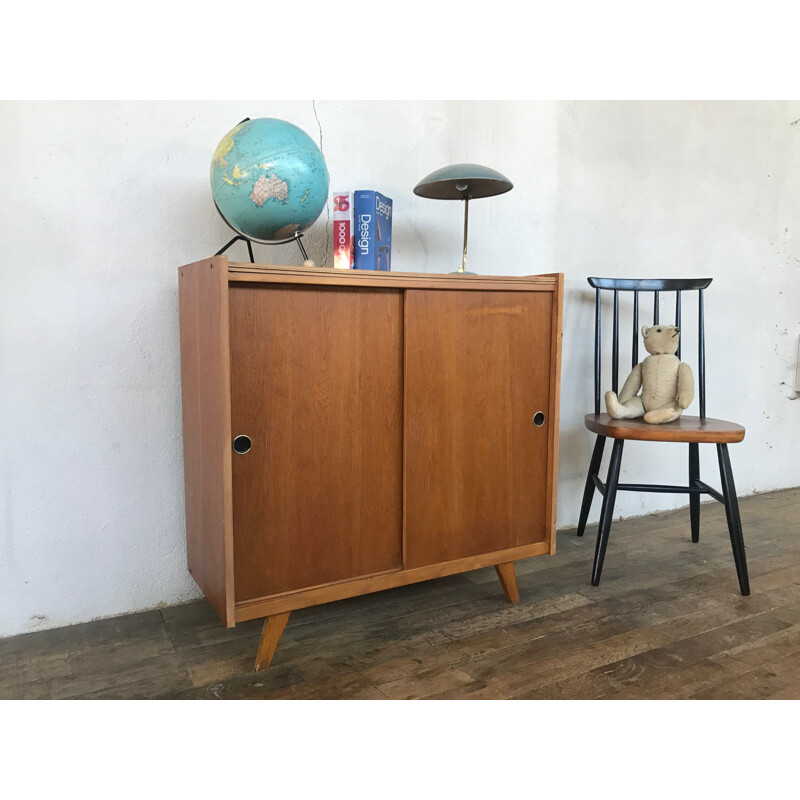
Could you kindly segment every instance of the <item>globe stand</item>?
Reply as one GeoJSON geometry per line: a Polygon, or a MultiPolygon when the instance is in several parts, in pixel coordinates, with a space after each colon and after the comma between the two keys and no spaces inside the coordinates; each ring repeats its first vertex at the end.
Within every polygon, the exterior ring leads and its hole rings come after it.
{"type": "Polygon", "coordinates": [[[251,241],[244,236],[238,235],[232,239],[222,248],[213,255],[217,256],[221,255],[237,241],[241,240],[247,243],[248,250],[251,263],[255,263],[251,241]]]}
{"type": "Polygon", "coordinates": [[[303,257],[304,262],[309,260],[306,252],[301,241],[303,234],[300,232],[295,232],[291,238],[279,241],[269,241],[249,238],[245,236],[237,231],[228,221],[222,213],[215,200],[214,204],[217,211],[222,219],[229,228],[238,234],[229,241],[229,242],[213,255],[217,256],[221,255],[236,242],[241,240],[247,243],[248,250],[250,259],[250,263],[255,263],[252,246],[252,242],[268,245],[282,245],[295,241],[297,244],[303,257]]]}
{"type": "Polygon", "coordinates": [[[304,247],[301,241],[303,234],[298,232],[291,238],[286,240],[273,242],[269,241],[255,240],[251,239],[240,234],[234,237],[214,255],[217,256],[221,255],[227,250],[236,242],[240,240],[246,242],[250,259],[250,263],[255,263],[252,245],[253,240],[260,244],[271,245],[280,245],[287,244],[293,241],[297,243],[304,261],[308,261],[308,256],[304,247]]]}

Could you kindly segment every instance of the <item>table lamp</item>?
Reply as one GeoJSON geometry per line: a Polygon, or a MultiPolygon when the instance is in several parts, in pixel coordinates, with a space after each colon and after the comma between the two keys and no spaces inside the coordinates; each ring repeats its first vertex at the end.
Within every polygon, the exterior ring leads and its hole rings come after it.
{"type": "Polygon", "coordinates": [[[514,186],[504,175],[490,168],[475,164],[463,163],[448,166],[434,171],[419,182],[413,190],[416,195],[433,199],[464,200],[464,237],[461,267],[455,272],[461,274],[475,274],[466,272],[469,200],[473,199],[498,195],[511,190],[514,186]]]}

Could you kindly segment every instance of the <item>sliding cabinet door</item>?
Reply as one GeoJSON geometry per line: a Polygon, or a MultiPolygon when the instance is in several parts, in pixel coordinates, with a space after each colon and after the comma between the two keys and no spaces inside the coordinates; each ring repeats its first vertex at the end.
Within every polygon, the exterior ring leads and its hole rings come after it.
{"type": "Polygon", "coordinates": [[[401,568],[402,485],[402,296],[399,291],[233,284],[230,291],[232,437],[243,435],[233,453],[234,574],[236,600],[244,600],[401,568]]]}
{"type": "Polygon", "coordinates": [[[406,506],[404,564],[411,568],[547,540],[546,510],[547,462],[552,293],[530,291],[408,290],[405,303],[405,458],[404,471],[406,506]]]}

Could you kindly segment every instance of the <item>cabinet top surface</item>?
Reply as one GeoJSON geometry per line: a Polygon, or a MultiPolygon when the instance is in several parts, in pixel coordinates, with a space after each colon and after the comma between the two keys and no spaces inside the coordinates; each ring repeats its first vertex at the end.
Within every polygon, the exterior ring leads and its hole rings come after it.
{"type": "Polygon", "coordinates": [[[185,265],[181,270],[201,264],[217,263],[222,270],[227,270],[229,282],[286,283],[395,289],[410,288],[424,288],[490,290],[554,291],[563,276],[557,273],[541,275],[482,275],[403,272],[399,271],[386,272],[295,266],[230,262],[223,256],[216,256],[193,265],[185,265]]]}

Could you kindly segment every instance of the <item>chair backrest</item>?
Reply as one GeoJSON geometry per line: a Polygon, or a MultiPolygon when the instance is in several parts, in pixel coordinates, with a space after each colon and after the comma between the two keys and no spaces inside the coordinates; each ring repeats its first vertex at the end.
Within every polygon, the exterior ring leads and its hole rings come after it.
{"type": "MultiPolygon", "coordinates": [[[[639,292],[653,293],[653,324],[658,324],[660,320],[661,295],[666,292],[675,292],[675,325],[682,329],[681,318],[682,292],[698,291],[698,351],[697,380],[701,418],[706,416],[705,389],[704,290],[711,284],[712,278],[680,279],[624,279],[589,277],[588,282],[596,290],[594,387],[595,391],[595,413],[599,414],[601,409],[601,291],[613,292],[612,370],[612,391],[619,393],[619,292],[633,292],[633,317],[631,347],[631,369],[639,362],[639,292]]],[[[677,355],[681,357],[682,330],[677,355]]]]}

